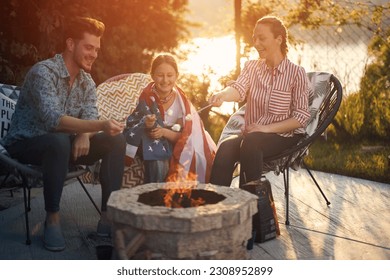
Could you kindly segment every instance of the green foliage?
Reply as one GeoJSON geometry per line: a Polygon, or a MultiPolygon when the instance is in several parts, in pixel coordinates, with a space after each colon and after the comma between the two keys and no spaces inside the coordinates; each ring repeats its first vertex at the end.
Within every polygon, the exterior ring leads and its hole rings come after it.
{"type": "MultiPolygon", "coordinates": [[[[203,75],[199,76],[192,74],[181,74],[177,82],[179,87],[183,90],[194,106],[198,110],[209,104],[208,101],[210,95],[209,91],[210,85],[209,73],[203,73],[203,75]]],[[[205,128],[209,133],[212,139],[217,142],[224,127],[229,117],[219,113],[214,112],[212,108],[207,108],[199,113],[202,120],[205,128]]]]}
{"type": "Polygon", "coordinates": [[[318,140],[310,147],[309,154],[305,159],[305,163],[311,168],[315,170],[331,173],[354,177],[386,183],[390,183],[390,146],[388,142],[369,142],[363,143],[362,141],[356,142],[347,142],[345,141],[338,143],[332,140],[328,141],[318,140]]]}
{"type": "Polygon", "coordinates": [[[351,94],[345,97],[335,118],[337,122],[349,136],[357,137],[361,133],[362,127],[364,123],[364,110],[363,103],[359,95],[355,93],[356,94],[351,94]]]}
{"type": "Polygon", "coordinates": [[[212,112],[211,114],[210,112],[211,117],[210,122],[210,126],[209,124],[210,129],[207,131],[211,134],[210,135],[215,142],[217,144],[220,137],[223,129],[227,121],[227,119],[225,116],[218,114],[216,114],[212,112]]]}
{"type": "Polygon", "coordinates": [[[261,5],[253,2],[248,2],[242,10],[242,21],[241,26],[243,41],[245,42],[244,49],[244,56],[249,52],[252,45],[252,41],[253,29],[257,20],[264,16],[269,14],[273,11],[270,7],[261,5]]]}
{"type": "Polygon", "coordinates": [[[204,75],[199,76],[192,74],[180,74],[178,81],[178,87],[182,88],[188,98],[189,98],[196,108],[202,107],[208,104],[208,90],[210,86],[210,80],[207,74],[202,74],[204,75]]]}
{"type": "Polygon", "coordinates": [[[349,95],[345,98],[336,118],[340,125],[348,135],[354,137],[362,139],[375,139],[390,140],[390,75],[388,70],[390,63],[390,50],[389,43],[390,27],[386,31],[381,31],[382,34],[374,36],[369,47],[369,52],[371,56],[371,63],[367,66],[363,77],[361,81],[360,89],[358,93],[349,95]]]}
{"type": "MultiPolygon", "coordinates": [[[[243,36],[246,52],[252,44],[252,31],[256,20],[263,16],[272,14],[281,17],[289,30],[290,32],[293,27],[299,26],[301,32],[307,30],[318,29],[326,27],[333,27],[337,32],[341,32],[343,26],[351,26],[370,31],[384,36],[383,32],[388,24],[386,20],[390,7],[390,3],[376,5],[369,1],[363,2],[350,1],[316,0],[307,0],[291,1],[285,0],[253,1],[246,0],[242,12],[242,24],[243,36]]],[[[295,44],[298,40],[290,33],[290,43],[295,44]]]]}
{"type": "MultiPolygon", "coordinates": [[[[203,73],[203,75],[199,76],[191,74],[184,74],[179,77],[178,82],[179,87],[184,91],[186,95],[192,102],[196,109],[200,109],[209,104],[208,101],[211,93],[209,93],[210,84],[209,73],[203,73]]],[[[217,143],[224,127],[228,120],[229,116],[215,111],[214,109],[210,107],[200,112],[199,114],[203,122],[205,128],[209,133],[212,139],[217,143]]]]}
{"type": "Polygon", "coordinates": [[[361,81],[361,87],[359,92],[359,96],[363,102],[364,106],[365,125],[362,132],[364,136],[368,137],[371,135],[389,140],[390,138],[390,75],[389,71],[390,59],[390,42],[389,38],[390,34],[390,28],[387,28],[385,36],[375,36],[370,45],[369,50],[372,56],[373,60],[371,64],[367,66],[364,76],[361,81]]]}
{"type": "Polygon", "coordinates": [[[291,25],[299,24],[308,29],[317,29],[323,26],[340,26],[350,24],[360,24],[363,16],[368,16],[368,11],[367,6],[363,3],[357,3],[345,1],[321,0],[300,0],[297,6],[294,5],[290,7],[288,15],[286,17],[287,22],[291,25]]]}
{"type": "MultiPolygon", "coordinates": [[[[62,51],[62,27],[69,17],[76,16],[90,16],[103,21],[106,26],[106,31],[103,37],[101,53],[94,66],[92,74],[97,84],[114,75],[130,72],[147,72],[151,60],[156,52],[171,51],[182,41],[188,38],[188,28],[191,24],[184,19],[188,0],[136,0],[132,1],[124,0],[67,0],[33,1],[16,0],[10,1],[1,0],[2,13],[0,20],[0,72],[11,76],[6,82],[18,84],[22,82],[25,70],[39,60],[53,56],[54,53],[62,51]]],[[[6,77],[2,75],[0,82],[5,82],[6,77]]]]}

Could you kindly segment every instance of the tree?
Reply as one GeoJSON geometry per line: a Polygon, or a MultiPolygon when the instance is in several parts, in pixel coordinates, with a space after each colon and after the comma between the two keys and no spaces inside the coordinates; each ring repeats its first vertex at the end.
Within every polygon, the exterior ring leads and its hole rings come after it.
{"type": "Polygon", "coordinates": [[[253,29],[257,20],[266,15],[270,14],[273,10],[269,7],[262,4],[257,3],[250,1],[246,1],[242,9],[241,26],[242,35],[244,46],[243,56],[247,56],[253,44],[252,37],[253,33],[253,29]]]}
{"type": "Polygon", "coordinates": [[[324,0],[303,0],[295,1],[281,0],[255,1],[248,0],[244,2],[242,13],[242,24],[243,36],[247,51],[252,44],[252,31],[256,21],[263,16],[271,14],[277,15],[282,18],[290,33],[290,43],[294,44],[297,40],[294,35],[302,35],[297,37],[305,39],[305,34],[309,30],[317,30],[331,27],[342,31],[342,28],[347,26],[369,31],[376,34],[382,33],[388,23],[385,19],[385,13],[390,9],[390,3],[380,5],[376,5],[369,1],[365,3],[362,2],[324,0]],[[299,27],[299,32],[295,32],[291,35],[293,27],[299,27]]]}
{"type": "Polygon", "coordinates": [[[359,97],[362,100],[364,113],[364,124],[362,127],[362,134],[366,137],[375,137],[390,141],[390,75],[389,71],[390,61],[390,28],[388,27],[384,36],[375,36],[372,41],[369,47],[369,51],[373,59],[372,63],[367,66],[365,73],[361,81],[359,97]]]}
{"type": "Polygon", "coordinates": [[[235,15],[234,19],[235,23],[235,31],[236,51],[236,65],[235,76],[238,76],[241,71],[240,63],[241,57],[241,32],[242,34],[241,25],[241,14],[242,0],[234,0],[234,7],[235,15]]]}
{"type": "Polygon", "coordinates": [[[157,52],[174,50],[180,42],[185,40],[189,34],[187,29],[191,24],[184,19],[188,0],[136,0],[132,1],[122,0],[55,0],[47,1],[1,0],[1,5],[3,12],[0,21],[0,82],[4,82],[20,84],[23,79],[25,71],[39,60],[50,57],[62,48],[61,30],[68,17],[77,15],[82,16],[91,16],[103,21],[106,26],[106,31],[102,40],[102,47],[100,55],[93,68],[92,74],[97,84],[114,75],[130,72],[147,72],[152,57],[157,52]]]}
{"type": "Polygon", "coordinates": [[[359,93],[353,93],[345,97],[341,105],[338,113],[335,117],[339,134],[343,134],[340,138],[351,138],[355,139],[360,137],[362,128],[364,123],[364,113],[363,102],[360,98],[359,93]]]}

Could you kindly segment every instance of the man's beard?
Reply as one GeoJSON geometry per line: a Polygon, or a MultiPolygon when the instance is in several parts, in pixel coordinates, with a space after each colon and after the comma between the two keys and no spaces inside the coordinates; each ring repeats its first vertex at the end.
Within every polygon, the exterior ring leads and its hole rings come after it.
{"type": "Polygon", "coordinates": [[[82,63],[83,59],[83,57],[79,57],[75,56],[74,59],[74,60],[79,68],[84,70],[85,72],[90,73],[92,69],[92,64],[93,64],[92,62],[91,67],[86,68],[82,63]]]}

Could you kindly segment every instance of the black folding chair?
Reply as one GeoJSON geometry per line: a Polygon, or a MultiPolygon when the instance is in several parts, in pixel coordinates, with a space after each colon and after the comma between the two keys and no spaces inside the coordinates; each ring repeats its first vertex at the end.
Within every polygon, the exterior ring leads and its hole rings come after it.
{"type": "MultiPolygon", "coordinates": [[[[308,154],[308,150],[310,146],[318,137],[322,135],[333,120],[340,106],[342,99],[342,87],[340,82],[334,75],[323,72],[311,72],[307,74],[312,84],[314,92],[313,97],[309,102],[311,115],[311,118],[307,127],[305,137],[296,145],[275,156],[264,158],[263,174],[273,171],[278,175],[283,173],[285,191],[286,209],[286,225],[290,225],[289,218],[289,191],[290,187],[289,180],[289,168],[297,169],[302,165],[307,171],[323,197],[328,206],[330,203],[310,170],[304,162],[304,157],[308,154]]],[[[231,116],[222,133],[219,142],[231,135],[238,133],[241,126],[244,122],[245,105],[231,116]]]]}
{"type": "MultiPolygon", "coordinates": [[[[7,179],[14,175],[21,183],[21,187],[23,188],[24,203],[26,230],[26,244],[31,245],[29,219],[29,213],[31,210],[31,190],[42,178],[42,173],[39,166],[30,165],[21,163],[15,159],[12,158],[4,148],[0,144],[0,165],[3,175],[5,174],[4,178],[1,183],[5,184],[7,179]]],[[[66,182],[72,179],[77,179],[83,189],[99,214],[100,215],[100,210],[89,193],[81,179],[81,176],[89,171],[87,166],[70,166],[70,170],[67,175],[66,182]]],[[[20,88],[12,85],[8,85],[0,84],[0,93],[17,102],[19,95],[20,88]]]]}
{"type": "MultiPolygon", "coordinates": [[[[42,179],[42,173],[39,167],[30,165],[23,164],[12,158],[8,154],[4,153],[0,153],[0,162],[1,166],[7,168],[8,171],[15,176],[20,176],[22,184],[24,200],[25,219],[26,227],[26,244],[29,245],[31,244],[30,233],[29,219],[29,215],[28,215],[31,210],[31,190],[34,185],[42,179]]],[[[100,210],[86,188],[83,182],[81,181],[80,176],[88,172],[87,168],[83,166],[73,166],[71,171],[67,173],[66,182],[72,179],[76,178],[99,214],[101,214],[100,210]]]]}

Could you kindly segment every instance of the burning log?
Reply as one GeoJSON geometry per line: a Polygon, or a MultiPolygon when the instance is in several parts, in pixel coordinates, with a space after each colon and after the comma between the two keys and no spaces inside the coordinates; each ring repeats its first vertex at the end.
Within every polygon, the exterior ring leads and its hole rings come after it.
{"type": "Polygon", "coordinates": [[[204,205],[207,202],[201,197],[196,198],[192,195],[192,191],[195,186],[194,187],[186,188],[171,188],[166,190],[166,194],[164,196],[164,203],[166,207],[171,208],[183,208],[196,207],[204,205]]]}

